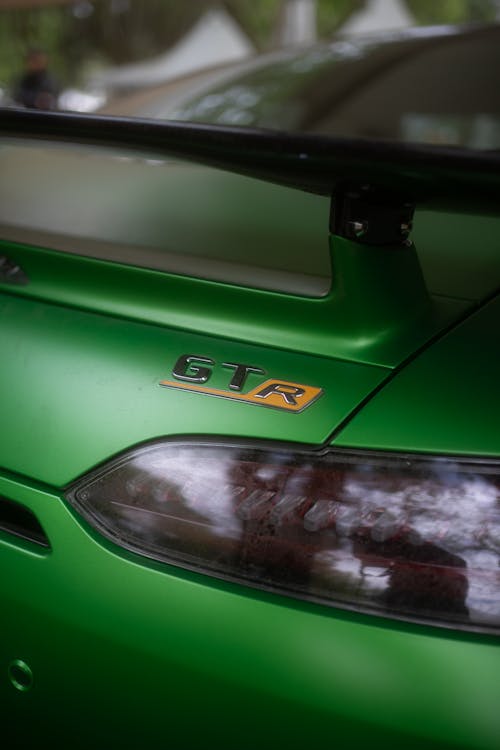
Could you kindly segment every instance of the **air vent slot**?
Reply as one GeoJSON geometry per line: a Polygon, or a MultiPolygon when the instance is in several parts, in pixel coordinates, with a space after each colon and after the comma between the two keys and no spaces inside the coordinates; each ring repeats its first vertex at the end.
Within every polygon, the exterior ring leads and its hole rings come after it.
{"type": "Polygon", "coordinates": [[[18,503],[1,496],[0,497],[0,530],[8,533],[46,548],[50,548],[50,543],[40,523],[33,512],[18,503]]]}

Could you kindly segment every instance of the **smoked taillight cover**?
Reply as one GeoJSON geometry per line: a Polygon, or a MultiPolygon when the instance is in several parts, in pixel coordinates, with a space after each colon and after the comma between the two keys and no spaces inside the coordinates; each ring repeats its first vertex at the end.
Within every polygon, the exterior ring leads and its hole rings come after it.
{"type": "Polygon", "coordinates": [[[500,462],[329,449],[313,451],[291,445],[243,445],[165,440],[131,451],[82,479],[66,494],[69,501],[99,532],[120,546],[144,556],[209,575],[325,604],[384,616],[500,633],[500,462]]]}

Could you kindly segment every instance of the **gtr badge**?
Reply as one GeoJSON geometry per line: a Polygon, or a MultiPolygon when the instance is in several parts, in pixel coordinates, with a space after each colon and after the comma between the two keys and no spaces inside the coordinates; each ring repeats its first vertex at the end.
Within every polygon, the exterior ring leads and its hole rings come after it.
{"type": "Polygon", "coordinates": [[[249,374],[261,375],[265,377],[267,373],[262,368],[240,363],[228,362],[222,362],[221,367],[232,371],[232,376],[228,384],[228,389],[215,388],[206,385],[212,376],[217,363],[212,358],[196,355],[186,354],[179,357],[172,371],[173,380],[164,380],[160,382],[161,386],[196,392],[207,395],[244,402],[295,413],[299,413],[308,407],[322,395],[324,391],[320,388],[283,380],[273,379],[266,379],[259,385],[246,392],[242,392],[249,374]]]}

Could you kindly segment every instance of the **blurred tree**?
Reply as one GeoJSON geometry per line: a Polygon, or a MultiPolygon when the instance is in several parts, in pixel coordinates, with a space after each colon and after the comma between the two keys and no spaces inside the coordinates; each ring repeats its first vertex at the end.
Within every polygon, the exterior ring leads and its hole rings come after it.
{"type": "MultiPolygon", "coordinates": [[[[274,46],[277,40],[281,39],[283,35],[280,28],[285,19],[284,8],[289,0],[222,0],[223,5],[239,23],[258,49],[264,50],[274,46]]],[[[331,36],[345,21],[350,15],[363,7],[367,0],[316,0],[316,11],[318,36],[322,38],[331,36]]]]}
{"type": "MultiPolygon", "coordinates": [[[[20,6],[11,0],[0,9],[0,87],[11,82],[21,69],[26,50],[30,47],[41,47],[49,54],[51,69],[63,85],[75,81],[97,66],[114,65],[156,56],[176,43],[209,8],[224,7],[239,24],[259,50],[267,50],[281,37],[279,32],[284,16],[283,9],[287,0],[77,0],[61,4],[62,0],[27,0],[20,6]]],[[[405,0],[418,23],[425,24],[493,20],[498,12],[498,2],[492,0],[405,0]]],[[[367,0],[316,0],[317,29],[319,38],[329,38],[352,13],[363,8],[367,0]]]]}
{"type": "Polygon", "coordinates": [[[212,0],[192,0],[188,2],[176,0],[95,0],[93,4],[93,12],[74,25],[83,46],[91,47],[103,54],[114,64],[123,63],[154,56],[176,43],[212,4],[212,0]]]}
{"type": "Polygon", "coordinates": [[[318,35],[322,38],[327,38],[332,36],[345,22],[353,13],[362,10],[365,5],[367,0],[317,0],[318,35]]]}
{"type": "Polygon", "coordinates": [[[99,64],[117,64],[143,59],[163,51],[180,39],[206,10],[213,5],[213,0],[192,0],[188,2],[173,0],[76,0],[72,4],[54,6],[48,1],[38,7],[10,8],[0,10],[0,83],[9,81],[21,67],[26,50],[31,47],[41,47],[50,55],[51,68],[64,83],[74,80],[78,73],[85,74],[87,67],[99,64]]]}
{"type": "Polygon", "coordinates": [[[271,47],[275,29],[280,20],[280,12],[285,0],[221,0],[221,6],[225,8],[239,24],[244,31],[259,50],[264,50],[271,47]]]}
{"type": "Polygon", "coordinates": [[[68,39],[68,9],[60,7],[31,9],[13,9],[0,11],[0,48],[2,52],[0,59],[0,85],[11,81],[14,76],[22,69],[27,49],[39,47],[47,51],[50,56],[51,67],[59,78],[65,78],[66,62],[66,55],[65,50],[68,39]]]}
{"type": "Polygon", "coordinates": [[[422,25],[443,24],[455,24],[471,22],[485,22],[494,20],[499,9],[497,0],[438,0],[406,0],[407,5],[417,22],[422,25]]]}

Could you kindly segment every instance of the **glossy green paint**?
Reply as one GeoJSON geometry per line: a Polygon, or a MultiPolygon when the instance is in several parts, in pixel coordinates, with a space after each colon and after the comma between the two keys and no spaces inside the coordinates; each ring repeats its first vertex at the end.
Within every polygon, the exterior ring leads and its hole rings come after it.
{"type": "Polygon", "coordinates": [[[0,454],[3,467],[55,486],[63,486],[116,453],[142,442],[165,435],[220,435],[293,441],[318,444],[326,440],[336,425],[383,380],[388,370],[229,341],[206,334],[192,334],[61,307],[3,294],[0,298],[0,351],[6,353],[0,371],[0,392],[8,396],[2,404],[2,429],[0,433],[0,454]],[[232,372],[220,366],[224,362],[236,362],[264,368],[268,376],[249,375],[246,388],[254,387],[268,378],[296,382],[325,389],[320,399],[298,414],[161,387],[159,382],[170,378],[177,359],[184,354],[210,357],[217,362],[208,386],[227,390],[232,372]]]}
{"type": "MultiPolygon", "coordinates": [[[[425,284],[411,249],[361,248],[334,237],[331,244],[332,292],[318,300],[180,276],[55,252],[57,232],[78,251],[78,233],[95,232],[94,240],[112,244],[115,259],[125,263],[127,244],[174,252],[196,259],[209,257],[224,263],[258,261],[269,273],[301,270],[304,255],[311,258],[311,274],[330,275],[327,229],[328,201],[192,165],[175,163],[143,169],[136,154],[110,165],[98,149],[73,154],[74,168],[38,146],[39,154],[2,171],[0,196],[5,223],[17,210],[31,232],[30,245],[3,241],[1,250],[19,262],[31,279],[27,287],[0,286],[0,416],[0,494],[33,510],[51,540],[50,553],[0,532],[0,697],[4,746],[22,749],[40,744],[76,748],[360,748],[498,750],[500,737],[498,639],[352,614],[256,591],[145,560],[111,546],[74,514],[58,489],[114,454],[140,442],[167,435],[218,435],[320,444],[351,417],[334,442],[345,446],[498,456],[499,300],[457,324],[499,286],[498,219],[417,212],[414,235],[425,284]],[[179,355],[187,352],[264,367],[269,375],[323,387],[323,397],[300,416],[159,387],[179,355]],[[12,663],[26,666],[27,691],[12,684],[12,663]],[[433,340],[451,325],[458,326],[439,341],[433,340]]],[[[216,367],[210,385],[227,388],[228,371],[216,367]]],[[[342,75],[337,85],[350,87],[342,75]]]]}
{"type": "Polygon", "coordinates": [[[333,235],[331,239],[332,263],[335,272],[333,282],[332,296],[337,308],[337,316],[332,316],[331,324],[338,326],[340,320],[345,337],[352,341],[362,340],[365,345],[377,341],[379,349],[383,349],[383,341],[394,350],[398,347],[401,359],[416,349],[434,333],[438,332],[436,300],[432,299],[427,290],[415,247],[412,243],[394,246],[376,247],[364,245],[333,235]]]}
{"type": "MultiPolygon", "coordinates": [[[[405,366],[404,360],[490,293],[498,278],[498,254],[484,227],[497,226],[467,218],[424,215],[416,227],[418,250],[431,301],[421,287],[411,254],[395,257],[333,240],[334,289],[325,299],[307,299],[172,275],[8,243],[2,249],[23,266],[31,279],[28,287],[1,286],[0,319],[2,426],[0,433],[0,493],[34,510],[53,544],[50,554],[0,533],[0,592],[0,699],[9,723],[4,733],[13,747],[31,746],[43,736],[76,747],[104,746],[239,747],[311,746],[496,750],[500,735],[498,646],[492,638],[397,623],[296,602],[146,561],[113,547],[78,520],[56,490],[118,452],[143,441],[166,435],[218,435],[320,444],[395,372],[395,377],[345,426],[335,443],[347,446],[498,455],[497,385],[500,373],[496,349],[498,301],[487,306],[405,366]],[[176,358],[185,352],[265,367],[269,375],[325,388],[323,397],[300,415],[161,388],[158,381],[169,377],[176,358]],[[24,693],[12,687],[7,668],[19,658],[33,671],[33,687],[24,693]],[[397,276],[409,268],[409,287],[397,286],[397,276]],[[419,311],[414,318],[409,299],[418,300],[419,311]],[[442,227],[442,241],[432,239],[437,226],[442,227]]],[[[228,371],[216,367],[210,385],[227,388],[228,371]]]]}
{"type": "Polygon", "coordinates": [[[244,748],[304,747],[437,748],[496,750],[500,728],[498,705],[499,650],[492,639],[390,622],[289,600],[145,561],[116,549],[82,525],[57,494],[0,477],[0,493],[34,510],[52,543],[51,553],[40,553],[36,547],[0,533],[0,567],[11,573],[1,576],[0,698],[4,717],[3,738],[17,748],[32,747],[36,737],[48,737],[56,746],[71,741],[71,747],[140,747],[144,746],[244,748]],[[13,659],[22,659],[33,672],[33,687],[23,693],[12,687],[6,670],[13,659]]]}
{"type": "Polygon", "coordinates": [[[499,330],[500,298],[497,297],[428,349],[399,373],[355,416],[335,441],[335,445],[393,450],[486,456],[500,456],[499,434],[500,410],[498,391],[500,381],[499,330]]]}
{"type": "MultiPolygon", "coordinates": [[[[332,240],[332,263],[336,270],[332,292],[327,299],[313,300],[220,284],[6,243],[7,253],[21,264],[31,282],[23,287],[2,286],[10,292],[0,298],[0,344],[7,355],[0,374],[2,392],[10,395],[3,411],[4,428],[0,437],[1,465],[7,469],[55,486],[64,486],[99,463],[136,444],[166,435],[220,435],[321,444],[389,375],[392,368],[470,306],[470,302],[428,296],[413,248],[362,248],[335,236],[332,240]],[[262,407],[160,388],[159,381],[169,378],[174,364],[181,353],[212,357],[216,362],[235,361],[265,368],[269,376],[323,388],[323,397],[301,414],[284,413],[262,407]],[[356,359],[381,360],[384,366],[367,366],[356,359]],[[339,354],[350,355],[355,362],[340,361],[339,354]],[[48,304],[31,298],[50,299],[60,304],[48,304]],[[309,356],[312,349],[323,356],[309,356]]],[[[209,386],[227,389],[228,371],[216,366],[209,386]]],[[[354,444],[378,448],[377,440],[354,444]]],[[[250,375],[248,388],[261,381],[250,375]]],[[[482,284],[476,280],[476,293],[482,284]]]]}
{"type": "Polygon", "coordinates": [[[189,331],[207,331],[218,336],[266,346],[383,367],[393,367],[471,307],[470,301],[436,296],[431,298],[429,307],[416,316],[405,315],[405,326],[401,325],[400,310],[392,307],[390,295],[397,291],[399,282],[394,276],[394,248],[386,253],[371,247],[358,247],[340,238],[332,238],[334,268],[343,269],[335,277],[331,294],[318,300],[179,276],[9,243],[0,243],[0,250],[20,264],[30,280],[29,285],[16,287],[0,284],[0,288],[15,294],[189,331]],[[371,290],[368,298],[357,297],[359,304],[355,309],[342,291],[346,280],[352,290],[356,284],[356,275],[363,280],[364,290],[371,290]],[[366,268],[376,273],[381,285],[379,289],[370,286],[366,268]],[[386,310],[381,318],[374,317],[373,300],[386,310]],[[391,318],[386,314],[391,311],[398,313],[391,318]],[[347,280],[342,277],[345,268],[348,272],[347,280]]]}
{"type": "Polygon", "coordinates": [[[427,287],[433,294],[479,301],[489,296],[498,289],[500,277],[500,254],[498,250],[498,238],[500,231],[500,217],[479,217],[473,214],[445,213],[437,213],[416,210],[412,238],[416,245],[427,287]]]}

